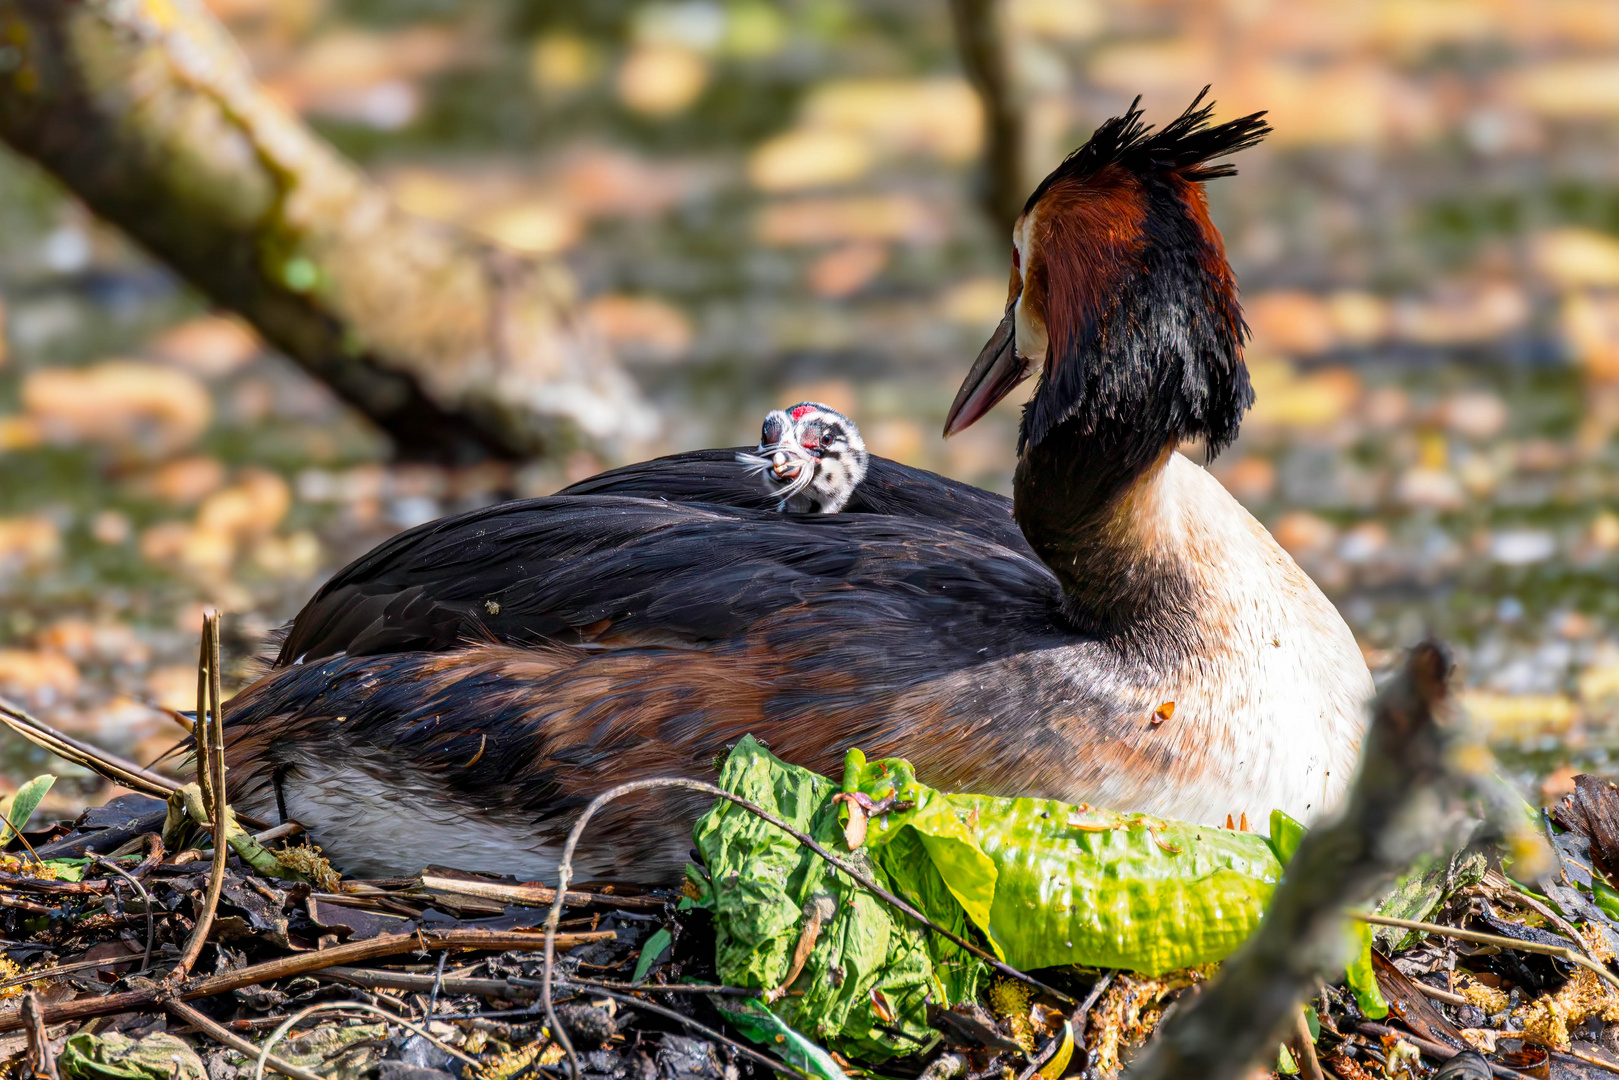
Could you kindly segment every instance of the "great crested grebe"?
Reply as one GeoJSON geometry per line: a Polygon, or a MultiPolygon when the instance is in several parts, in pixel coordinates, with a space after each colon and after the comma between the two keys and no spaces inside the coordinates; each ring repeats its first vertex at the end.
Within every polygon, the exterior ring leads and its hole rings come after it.
{"type": "MultiPolygon", "coordinates": [[[[912,759],[925,782],[950,790],[1045,796],[1210,823],[1280,808],[1307,821],[1339,800],[1353,771],[1373,684],[1351,634],[1330,603],[1253,518],[1176,445],[1200,435],[1212,454],[1229,443],[1250,400],[1235,282],[1204,201],[1202,182],[1232,170],[1209,162],[1254,143],[1268,131],[1257,114],[1214,127],[1197,103],[1156,134],[1133,109],[1103,126],[1036,189],[1017,224],[1007,315],[965,380],[946,430],[969,425],[1031,371],[1041,379],[1024,413],[1012,501],[876,457],[840,514],[783,514],[731,450],[676,456],[608,473],[555,496],[495,506],[411,529],[339,572],[296,617],[273,670],[234,699],[226,727],[232,794],[247,813],[295,817],[348,873],[397,874],[432,863],[532,877],[550,876],[572,815],[597,792],[631,778],[711,774],[717,754],[750,732],[786,759],[836,776],[847,748],[912,759]]],[[[677,880],[702,797],[647,792],[609,807],[576,871],[582,879],[677,880]]]]}
{"type": "Polygon", "coordinates": [[[777,509],[792,512],[838,513],[849,501],[868,471],[869,454],[854,422],[842,414],[817,402],[802,402],[786,409],[769,411],[762,425],[760,442],[753,452],[739,452],[736,458],[765,484],[765,490],[778,500],[777,509]]]}

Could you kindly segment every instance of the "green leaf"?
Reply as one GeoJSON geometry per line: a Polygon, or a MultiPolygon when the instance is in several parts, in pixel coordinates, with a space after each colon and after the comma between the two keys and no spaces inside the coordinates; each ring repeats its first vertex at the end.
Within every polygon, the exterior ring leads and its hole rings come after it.
{"type": "Polygon", "coordinates": [[[1597,875],[1593,874],[1592,879],[1592,891],[1594,902],[1603,913],[1611,918],[1619,920],[1619,893],[1613,889],[1597,875]]]}
{"type": "Polygon", "coordinates": [[[62,860],[45,860],[43,865],[54,872],[54,880],[73,883],[83,881],[89,860],[85,859],[64,859],[62,860]]]}
{"type": "Polygon", "coordinates": [[[1300,1071],[1290,1050],[1285,1044],[1279,1044],[1276,1069],[1280,1073],[1286,1075],[1297,1075],[1300,1071]]]}
{"type": "Polygon", "coordinates": [[[719,1007],[718,1011],[749,1038],[766,1046],[786,1062],[822,1080],[849,1080],[845,1073],[824,1049],[794,1029],[764,1006],[756,1002],[750,1002],[740,1009],[719,1007]]]}
{"type": "Polygon", "coordinates": [[[1369,1019],[1382,1019],[1388,1015],[1389,1007],[1382,995],[1376,979],[1371,956],[1371,949],[1376,927],[1355,918],[1351,923],[1351,932],[1355,935],[1357,948],[1354,959],[1347,969],[1347,985],[1354,995],[1359,1008],[1369,1019]]]}
{"type": "MultiPolygon", "coordinates": [[[[693,838],[710,877],[709,907],[715,917],[717,974],[724,983],[773,991],[786,979],[802,929],[805,909],[822,893],[833,898],[833,917],[822,927],[790,994],[774,1005],[783,1023],[846,1053],[874,1061],[922,1051],[938,1037],[925,1023],[926,1001],[952,1004],[962,988],[975,989],[979,962],[963,963],[955,946],[928,934],[786,834],[728,802],[720,801],[697,823],[693,838]],[[884,1020],[874,992],[894,1018],[884,1020]]],[[[831,850],[845,847],[832,782],[775,758],[751,736],[738,743],[722,768],[720,785],[788,821],[831,850]]],[[[884,876],[868,851],[860,850],[846,856],[876,878],[884,876]]],[[[940,883],[935,893],[961,918],[959,907],[940,883]]]]}
{"type": "Polygon", "coordinates": [[[28,821],[57,779],[54,774],[42,774],[25,783],[11,798],[5,814],[5,822],[8,828],[0,838],[0,842],[7,842],[22,832],[28,821]]]}
{"type": "Polygon", "coordinates": [[[646,976],[655,963],[672,944],[673,936],[670,930],[665,927],[658,930],[648,937],[640,954],[631,980],[632,984],[639,984],[646,976]]]}
{"type": "MultiPolygon", "coordinates": [[[[898,758],[863,766],[857,788],[875,800],[891,796],[916,804],[915,809],[881,816],[871,822],[866,845],[879,852],[897,836],[913,830],[953,896],[1006,961],[1023,970],[1063,964],[1121,968],[1153,974],[1223,959],[1257,927],[1282,869],[1264,836],[1150,817],[1091,810],[1049,800],[941,794],[917,782],[910,764],[898,758]]],[[[879,854],[879,862],[891,871],[902,859],[879,854]]]]}
{"type": "Polygon", "coordinates": [[[1284,867],[1290,861],[1301,843],[1306,830],[1302,824],[1284,812],[1278,809],[1271,812],[1269,841],[1277,859],[1284,867]]]}

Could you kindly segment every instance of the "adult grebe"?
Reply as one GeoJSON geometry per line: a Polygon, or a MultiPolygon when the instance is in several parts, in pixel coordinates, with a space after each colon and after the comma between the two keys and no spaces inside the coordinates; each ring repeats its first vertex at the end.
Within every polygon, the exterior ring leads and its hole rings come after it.
{"type": "MultiPolygon", "coordinates": [[[[745,504],[763,498],[742,464],[700,455],[422,526],[388,542],[335,576],[296,618],[274,670],[234,699],[227,725],[233,796],[251,814],[294,816],[348,873],[396,874],[434,863],[534,877],[549,876],[574,811],[596,793],[623,780],[674,773],[708,775],[725,747],[751,731],[787,759],[835,775],[847,747],[911,758],[925,782],[956,791],[1038,795],[1212,823],[1280,808],[1307,820],[1338,800],[1354,767],[1372,683],[1350,632],[1326,599],[1254,519],[1176,445],[1201,435],[1212,453],[1229,443],[1250,400],[1235,283],[1200,185],[1231,170],[1208,162],[1254,143],[1267,131],[1257,114],[1214,127],[1197,103],[1156,134],[1134,110],[1106,123],[1038,187],[1017,224],[1008,314],[961,389],[947,430],[970,424],[1032,369],[1042,378],[1025,412],[1012,503],[1018,536],[997,497],[877,458],[841,514],[792,515],[745,504]],[[675,479],[719,501],[668,501],[675,479]],[[731,484],[751,488],[738,505],[723,505],[731,484]]],[[[611,806],[576,871],[583,879],[676,880],[701,798],[652,792],[611,806]]]]}

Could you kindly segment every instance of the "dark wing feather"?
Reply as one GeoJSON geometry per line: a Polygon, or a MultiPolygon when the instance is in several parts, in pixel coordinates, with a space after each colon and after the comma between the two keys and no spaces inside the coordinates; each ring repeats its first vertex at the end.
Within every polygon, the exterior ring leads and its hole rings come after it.
{"type": "MultiPolygon", "coordinates": [[[[927,649],[949,652],[952,643],[979,657],[1014,623],[1036,632],[1051,628],[1060,598],[1054,577],[1025,547],[1011,548],[927,519],[870,513],[801,516],[699,503],[675,503],[601,495],[585,498],[562,495],[493,506],[403,532],[335,576],[299,614],[281,650],[279,664],[404,651],[440,651],[479,641],[613,645],[698,644],[737,637],[769,616],[790,608],[832,605],[848,617],[920,626],[927,649]]],[[[806,631],[816,620],[812,609],[801,622],[806,631]]]]}
{"type": "MultiPolygon", "coordinates": [[[[1016,550],[1030,550],[1012,518],[1011,499],[931,472],[872,455],[865,478],[841,513],[846,514],[878,514],[933,521],[1016,550]]],[[[614,495],[682,502],[703,502],[747,509],[774,510],[778,500],[770,495],[762,479],[748,473],[735,457],[749,447],[697,451],[667,456],[610,470],[561,490],[559,496],[614,495]]]]}

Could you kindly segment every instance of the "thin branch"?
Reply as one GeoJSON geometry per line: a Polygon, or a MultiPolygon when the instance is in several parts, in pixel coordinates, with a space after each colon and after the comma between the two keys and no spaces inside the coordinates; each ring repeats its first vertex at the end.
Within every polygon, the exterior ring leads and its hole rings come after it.
{"type": "Polygon", "coordinates": [[[140,973],[144,974],[150,968],[155,939],[155,903],[141,881],[120,867],[112,860],[102,856],[94,856],[93,861],[128,881],[142,899],[146,917],[146,938],[140,973]]]}
{"type": "MultiPolygon", "coordinates": [[[[727,1046],[737,1053],[774,1071],[800,1080],[804,1080],[806,1074],[778,1060],[770,1058],[675,1010],[629,995],[594,987],[596,993],[622,1003],[675,1021],[707,1037],[727,1046]]],[[[561,1035],[561,1029],[553,1026],[553,1034],[561,1035]]],[[[564,976],[564,982],[572,981],[569,977],[564,976]]]]}
{"type": "Polygon", "coordinates": [[[179,782],[149,771],[135,763],[76,739],[40,721],[8,699],[0,695],[0,722],[34,744],[73,763],[89,769],[114,783],[156,798],[165,798],[180,786],[179,782]]]}
{"type": "Polygon", "coordinates": [[[1573,948],[1517,939],[1504,936],[1449,927],[1437,924],[1370,914],[1358,914],[1356,918],[1368,923],[1412,930],[1474,943],[1552,956],[1593,972],[1614,990],[1619,990],[1619,979],[1603,965],[1573,948]]]}
{"type": "MultiPolygon", "coordinates": [[[[170,1000],[164,1003],[164,1009],[177,1019],[195,1027],[215,1040],[235,1050],[249,1060],[259,1057],[261,1049],[248,1040],[233,1033],[198,1010],[180,1001],[170,1000]]],[[[327,1080],[318,1074],[274,1056],[266,1054],[262,1060],[272,1069],[296,1080],[327,1080]]]]}
{"type": "Polygon", "coordinates": [[[129,957],[113,957],[101,959],[74,962],[23,974],[0,982],[0,991],[70,973],[98,968],[115,966],[129,962],[129,957]]]}
{"type": "MultiPolygon", "coordinates": [[[[656,992],[685,995],[755,998],[763,998],[764,991],[752,988],[707,984],[638,984],[591,979],[571,974],[565,977],[568,982],[581,986],[629,992],[656,992]]],[[[539,988],[542,984],[540,980],[513,978],[512,982],[518,985],[539,988]]]]}
{"type": "Polygon", "coordinates": [[[350,1001],[321,1003],[310,1006],[289,1017],[271,1033],[262,1045],[254,1050],[256,1062],[253,1080],[262,1080],[263,1070],[273,1046],[299,1021],[317,1012],[354,1010],[371,1013],[418,1035],[432,1045],[477,1070],[482,1068],[478,1061],[456,1048],[444,1042],[413,1022],[368,1003],[350,1001]]]}
{"type": "MultiPolygon", "coordinates": [[[[532,991],[524,985],[505,979],[490,979],[450,977],[348,967],[334,967],[320,971],[320,977],[338,980],[367,989],[431,990],[436,982],[446,993],[510,999],[531,995],[532,991]]],[[[537,990],[538,980],[532,983],[537,990]]]]}
{"type": "MultiPolygon", "coordinates": [[[[511,884],[422,874],[420,880],[423,889],[439,892],[447,892],[519,905],[539,907],[548,906],[555,902],[557,890],[535,883],[511,884]]],[[[627,910],[661,912],[669,903],[656,897],[638,896],[617,896],[574,891],[568,891],[564,904],[571,906],[604,905],[627,910]]]]}
{"type": "Polygon", "coordinates": [[[1315,1039],[1310,1032],[1307,1020],[1302,1009],[1295,1012],[1295,1026],[1293,1042],[1296,1050],[1297,1065],[1304,1080],[1325,1080],[1316,1050],[1315,1039]]]}
{"type": "MultiPolygon", "coordinates": [[[[175,996],[186,1002],[250,986],[386,956],[448,948],[459,951],[491,951],[526,950],[539,951],[545,944],[543,936],[532,932],[454,929],[379,936],[322,950],[296,954],[231,971],[197,979],[181,987],[175,996]]],[[[149,1008],[159,1001],[161,993],[156,987],[46,1005],[44,1011],[46,1021],[51,1024],[149,1008]]],[[[558,935],[555,946],[563,949],[616,939],[616,931],[606,930],[558,935]]],[[[0,1013],[0,1033],[19,1030],[24,1026],[19,1013],[0,1013]]]]}
{"type": "MultiPolygon", "coordinates": [[[[604,791],[589,803],[571,829],[558,864],[558,899],[553,902],[545,924],[547,943],[555,933],[564,907],[562,900],[572,879],[572,860],[586,825],[603,806],[625,794],[660,788],[676,788],[701,792],[728,801],[785,832],[861,886],[917,922],[974,955],[1005,976],[1034,987],[1069,1005],[1078,1004],[1072,997],[1020,971],[962,937],[938,925],[901,898],[876,883],[864,871],[829,851],[806,833],[756,805],[716,785],[697,780],[670,777],[632,781],[604,791]]],[[[557,1039],[568,1055],[573,1080],[579,1080],[581,1072],[577,1056],[567,1035],[559,1028],[552,1002],[553,952],[548,943],[545,950],[542,998],[547,1018],[557,1039]]]]}

